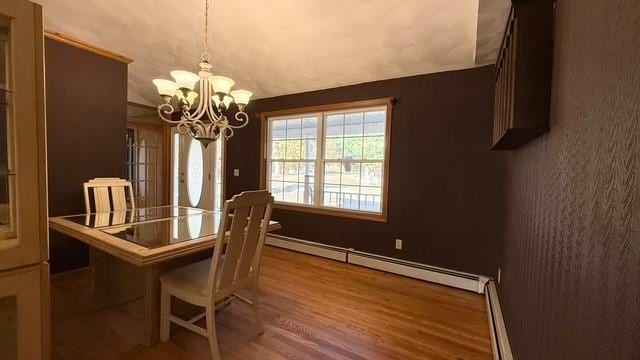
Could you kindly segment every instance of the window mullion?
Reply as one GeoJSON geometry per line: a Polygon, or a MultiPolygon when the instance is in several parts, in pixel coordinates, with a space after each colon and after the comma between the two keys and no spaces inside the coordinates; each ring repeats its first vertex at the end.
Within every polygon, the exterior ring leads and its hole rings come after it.
{"type": "Polygon", "coordinates": [[[325,137],[325,133],[324,128],[325,126],[324,113],[319,113],[317,116],[317,125],[318,123],[317,134],[316,159],[315,166],[315,174],[314,191],[316,195],[313,200],[314,205],[319,206],[323,206],[324,202],[323,186],[324,180],[324,159],[325,137]]]}

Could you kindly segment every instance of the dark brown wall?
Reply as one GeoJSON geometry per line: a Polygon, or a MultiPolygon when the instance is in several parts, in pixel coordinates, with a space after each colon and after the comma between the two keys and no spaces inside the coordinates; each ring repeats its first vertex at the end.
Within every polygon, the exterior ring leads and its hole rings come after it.
{"type": "MultiPolygon", "coordinates": [[[[45,50],[47,138],[48,143],[49,207],[49,216],[84,213],[84,205],[82,183],[95,177],[125,177],[126,150],[125,146],[127,91],[127,65],[50,39],[45,39],[45,50]]],[[[88,265],[88,248],[78,241],[52,232],[50,238],[50,260],[53,273],[88,265]]]]}
{"type": "Polygon", "coordinates": [[[510,154],[506,189],[508,202],[503,254],[500,262],[503,272],[499,289],[511,343],[517,359],[527,360],[552,359],[640,359],[640,5],[637,0],[559,0],[557,5],[552,96],[551,132],[510,154]]]}
{"type": "MultiPolygon", "coordinates": [[[[474,69],[388,80],[254,101],[247,110],[251,113],[392,96],[398,100],[393,110],[389,188],[389,210],[387,223],[382,223],[288,211],[275,211],[274,218],[282,222],[283,228],[281,234],[298,238],[475,273],[492,274],[496,272],[495,252],[501,225],[500,209],[502,186],[501,182],[502,154],[489,152],[493,98],[493,66],[474,69]],[[400,251],[394,249],[394,238],[404,239],[404,250],[400,251]]],[[[254,115],[248,128],[237,131],[228,144],[227,173],[227,196],[259,186],[260,123],[254,115]],[[240,168],[240,177],[231,176],[233,168],[240,168]]]]}

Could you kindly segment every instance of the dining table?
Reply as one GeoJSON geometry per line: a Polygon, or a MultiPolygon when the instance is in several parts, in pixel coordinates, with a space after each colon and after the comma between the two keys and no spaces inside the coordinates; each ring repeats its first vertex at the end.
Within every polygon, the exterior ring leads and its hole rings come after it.
{"type": "MultiPolygon", "coordinates": [[[[93,309],[100,310],[116,306],[142,297],[144,306],[142,333],[139,342],[143,345],[150,345],[157,341],[159,336],[159,326],[160,276],[164,273],[210,256],[212,250],[217,242],[221,213],[197,208],[178,206],[157,206],[120,211],[52,217],[48,220],[50,229],[83,242],[90,246],[90,263],[93,291],[93,309]]],[[[269,221],[268,232],[282,228],[277,221],[269,221]]]]}

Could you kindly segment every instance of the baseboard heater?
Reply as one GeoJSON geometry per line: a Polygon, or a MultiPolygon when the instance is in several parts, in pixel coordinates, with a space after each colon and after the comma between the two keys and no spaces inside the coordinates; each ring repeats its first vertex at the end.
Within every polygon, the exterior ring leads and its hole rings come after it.
{"type": "Polygon", "coordinates": [[[499,301],[495,284],[493,280],[487,281],[485,292],[485,297],[487,304],[488,315],[490,332],[492,341],[493,352],[495,360],[513,360],[513,357],[507,335],[506,328],[499,301]]]}
{"type": "Polygon", "coordinates": [[[357,265],[431,282],[479,293],[484,293],[486,285],[490,278],[409,261],[378,255],[340,247],[326,245],[299,239],[277,235],[269,234],[265,241],[269,245],[287,249],[357,265]]]}

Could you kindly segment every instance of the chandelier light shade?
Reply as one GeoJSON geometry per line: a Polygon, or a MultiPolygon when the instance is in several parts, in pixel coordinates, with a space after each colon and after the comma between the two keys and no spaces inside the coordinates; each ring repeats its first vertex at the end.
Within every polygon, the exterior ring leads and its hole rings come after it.
{"type": "Polygon", "coordinates": [[[205,147],[210,143],[217,140],[222,136],[226,139],[232,138],[235,129],[245,127],[249,121],[249,115],[243,111],[253,95],[249,90],[232,90],[235,81],[227,77],[212,74],[207,40],[209,0],[205,0],[205,20],[204,51],[201,56],[200,68],[197,75],[188,71],[180,70],[171,71],[170,74],[174,81],[163,79],[154,79],[153,83],[164,102],[157,107],[159,117],[166,122],[176,125],[180,134],[187,134],[200,141],[205,147]],[[176,111],[181,116],[178,121],[175,116],[176,111]]]}

